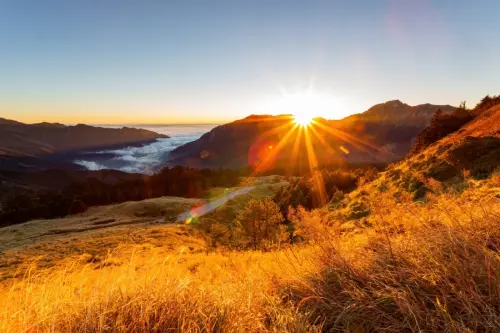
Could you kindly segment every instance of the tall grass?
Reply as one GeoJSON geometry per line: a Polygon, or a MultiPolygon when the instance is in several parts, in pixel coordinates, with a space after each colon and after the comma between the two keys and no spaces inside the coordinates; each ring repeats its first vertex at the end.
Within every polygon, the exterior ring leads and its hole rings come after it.
{"type": "Polygon", "coordinates": [[[486,187],[470,188],[460,195],[435,192],[426,203],[415,203],[400,197],[395,199],[392,192],[374,194],[370,202],[371,214],[363,224],[371,226],[349,232],[340,232],[339,222],[330,220],[326,211],[312,213],[333,225],[306,244],[270,252],[216,252],[208,254],[178,254],[167,257],[146,253],[134,253],[121,266],[113,266],[113,255],[100,265],[77,262],[49,273],[35,271],[0,293],[0,332],[244,332],[496,332],[500,330],[500,202],[496,196],[499,185],[493,182],[486,187]]]}

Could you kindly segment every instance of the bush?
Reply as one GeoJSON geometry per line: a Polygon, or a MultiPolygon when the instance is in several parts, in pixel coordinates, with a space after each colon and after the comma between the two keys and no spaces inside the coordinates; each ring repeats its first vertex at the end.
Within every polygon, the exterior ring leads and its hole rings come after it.
{"type": "Polygon", "coordinates": [[[370,206],[365,203],[357,201],[354,201],[349,204],[348,209],[346,216],[347,219],[350,220],[361,219],[359,218],[367,217],[370,213],[370,206]]]}
{"type": "Polygon", "coordinates": [[[234,223],[237,227],[237,233],[241,241],[245,247],[249,247],[255,250],[263,248],[268,248],[287,240],[288,236],[286,232],[286,226],[282,224],[284,220],[279,208],[270,198],[263,200],[259,200],[253,199],[248,202],[243,209],[237,216],[234,223]]]}

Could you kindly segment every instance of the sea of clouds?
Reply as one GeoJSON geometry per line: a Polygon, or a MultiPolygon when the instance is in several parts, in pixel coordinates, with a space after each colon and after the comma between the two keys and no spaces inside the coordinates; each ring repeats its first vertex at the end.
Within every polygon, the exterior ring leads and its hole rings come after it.
{"type": "MultiPolygon", "coordinates": [[[[169,152],[179,146],[197,139],[217,125],[201,124],[199,125],[158,125],[146,126],[142,125],[132,126],[147,129],[152,131],[170,136],[170,138],[164,139],[159,139],[153,143],[138,147],[127,147],[120,149],[97,151],[87,152],[73,162],[90,170],[113,169],[129,172],[150,174],[158,170],[166,164],[169,152]]],[[[124,126],[101,126],[105,127],[120,128],[124,126]]]]}

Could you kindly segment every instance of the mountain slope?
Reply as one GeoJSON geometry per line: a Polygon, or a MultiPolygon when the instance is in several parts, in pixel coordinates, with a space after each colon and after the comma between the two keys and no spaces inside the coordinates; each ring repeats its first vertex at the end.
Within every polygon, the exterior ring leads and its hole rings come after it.
{"type": "Polygon", "coordinates": [[[398,190],[403,190],[412,194],[414,199],[422,199],[431,188],[436,186],[454,189],[459,192],[471,185],[465,177],[472,177],[479,187],[481,180],[490,178],[493,173],[500,168],[500,104],[481,112],[476,118],[463,126],[458,130],[437,141],[421,151],[411,155],[399,162],[392,165],[375,180],[361,187],[349,196],[359,201],[364,193],[378,193],[392,187],[398,190]]]}
{"type": "Polygon", "coordinates": [[[0,119],[0,154],[17,156],[28,155],[39,155],[60,153],[84,149],[93,149],[116,145],[131,144],[135,144],[168,137],[167,136],[143,129],[130,128],[124,127],[120,129],[97,127],[80,124],[73,126],[67,126],[60,124],[45,123],[31,124],[26,124],[4,119],[0,119]]]}
{"type": "Polygon", "coordinates": [[[449,106],[438,106],[427,104],[412,107],[399,101],[392,101],[374,106],[363,113],[332,121],[319,118],[304,131],[295,126],[291,115],[271,116],[253,116],[217,127],[197,140],[177,148],[170,153],[169,160],[170,165],[185,165],[193,167],[229,167],[236,168],[248,165],[256,166],[267,159],[270,167],[287,167],[302,162],[309,168],[309,161],[299,156],[309,151],[314,151],[316,165],[342,163],[385,163],[395,161],[406,155],[410,149],[414,138],[429,122],[436,110],[440,109],[445,113],[451,112],[456,108],[449,106]]]}
{"type": "Polygon", "coordinates": [[[79,124],[74,126],[67,126],[57,123],[26,124],[15,121],[0,118],[0,169],[16,169],[21,168],[28,169],[32,166],[36,169],[40,168],[61,167],[71,167],[70,163],[53,157],[57,155],[68,154],[83,150],[100,149],[142,144],[154,141],[160,138],[167,138],[168,136],[142,129],[124,127],[120,129],[97,127],[79,124]]]}

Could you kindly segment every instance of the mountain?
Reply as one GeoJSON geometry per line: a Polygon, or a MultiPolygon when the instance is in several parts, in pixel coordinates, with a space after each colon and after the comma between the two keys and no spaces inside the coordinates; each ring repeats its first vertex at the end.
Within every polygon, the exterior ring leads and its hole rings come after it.
{"type": "Polygon", "coordinates": [[[410,170],[414,173],[420,173],[429,178],[446,183],[455,183],[457,179],[462,179],[465,173],[476,179],[483,179],[489,177],[500,164],[500,103],[476,115],[474,119],[467,123],[457,130],[442,138],[421,151],[411,155],[391,168],[392,173],[404,172],[410,170]]]}
{"type": "Polygon", "coordinates": [[[68,126],[57,123],[48,123],[26,124],[11,120],[0,118],[0,169],[15,169],[19,167],[27,169],[36,168],[70,167],[71,163],[61,156],[65,154],[72,154],[79,151],[138,145],[148,143],[160,138],[168,138],[168,136],[142,129],[124,127],[119,129],[97,127],[80,124],[73,126],[68,126]]]}
{"type": "Polygon", "coordinates": [[[391,101],[374,106],[362,113],[349,116],[341,120],[327,120],[318,118],[306,128],[295,126],[292,115],[268,116],[253,116],[217,127],[197,140],[174,149],[169,156],[169,165],[182,165],[200,168],[207,167],[224,167],[237,168],[249,165],[265,169],[273,167],[288,167],[299,164],[307,164],[301,167],[341,163],[386,163],[399,160],[410,151],[414,138],[428,125],[434,113],[440,108],[444,113],[451,113],[455,108],[448,105],[435,105],[427,104],[411,106],[399,101],[391,101]],[[309,151],[308,157],[303,155],[309,151]]]}
{"type": "MultiPolygon", "coordinates": [[[[363,201],[363,194],[374,193],[392,188],[412,194],[414,199],[422,199],[430,191],[438,192],[447,189],[460,193],[473,184],[480,186],[481,181],[490,179],[494,172],[499,170],[500,162],[500,99],[499,104],[483,109],[477,107],[468,111],[472,115],[471,120],[444,136],[418,150],[414,151],[402,160],[389,166],[379,177],[361,187],[352,193],[351,197],[358,201],[363,201]]],[[[439,131],[446,126],[430,126],[419,135],[428,135],[430,131],[439,131]]],[[[442,117],[439,121],[443,123],[455,121],[452,117],[442,117]]]]}
{"type": "Polygon", "coordinates": [[[344,124],[347,123],[351,123],[359,121],[364,122],[384,122],[402,125],[411,123],[412,125],[424,127],[428,125],[436,110],[441,109],[446,114],[454,111],[455,107],[448,105],[433,105],[428,103],[415,106],[411,106],[402,102],[399,100],[394,100],[375,105],[369,109],[362,113],[351,115],[337,122],[344,124]]]}

